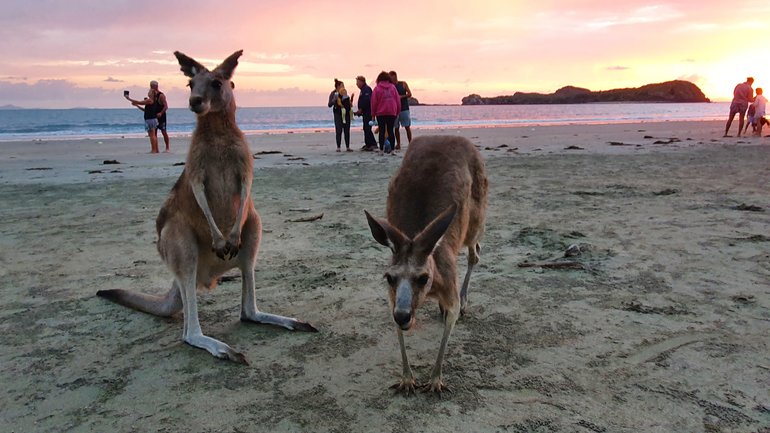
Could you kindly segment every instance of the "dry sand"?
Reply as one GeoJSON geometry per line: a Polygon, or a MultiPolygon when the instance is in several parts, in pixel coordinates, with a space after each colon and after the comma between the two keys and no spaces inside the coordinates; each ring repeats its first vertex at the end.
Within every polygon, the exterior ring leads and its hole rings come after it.
{"type": "MultiPolygon", "coordinates": [[[[770,175],[770,138],[721,139],[722,122],[669,123],[415,131],[415,135],[438,132],[468,136],[483,150],[492,188],[481,262],[471,281],[469,313],[459,321],[448,347],[444,379],[455,391],[440,398],[433,395],[394,396],[388,386],[397,381],[401,368],[394,326],[388,312],[382,274],[389,253],[371,238],[362,210],[383,214],[387,182],[402,159],[361,152],[334,154],[331,133],[249,136],[254,152],[279,151],[257,158],[252,192],[266,230],[257,266],[257,296],[261,309],[305,318],[321,330],[315,335],[239,323],[240,280],[227,281],[199,298],[203,331],[243,351],[251,362],[249,367],[221,361],[180,342],[182,318],[167,320],[132,311],[93,296],[98,289],[123,288],[158,293],[167,290],[171,281],[155,250],[154,218],[181,169],[187,138],[175,136],[170,155],[148,155],[146,139],[73,140],[0,143],[0,293],[0,366],[0,432],[96,431],[227,432],[745,432],[770,431],[770,237],[768,219],[770,175]],[[584,266],[583,270],[521,268],[517,264],[560,259],[570,244],[582,245],[584,254],[571,258],[584,266]],[[319,222],[297,223],[286,220],[323,212],[319,222]]],[[[426,379],[437,354],[441,329],[437,306],[431,302],[419,311],[417,328],[406,337],[407,349],[418,379],[426,379]]]]}

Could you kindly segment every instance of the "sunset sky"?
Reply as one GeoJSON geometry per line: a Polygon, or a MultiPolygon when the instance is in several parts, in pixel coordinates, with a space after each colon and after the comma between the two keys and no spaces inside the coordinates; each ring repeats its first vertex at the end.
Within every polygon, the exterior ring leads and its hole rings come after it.
{"type": "Polygon", "coordinates": [[[172,52],[179,49],[210,68],[237,49],[245,49],[234,78],[239,106],[324,106],[335,76],[346,82],[349,91],[356,92],[354,76],[363,74],[371,84],[379,71],[395,69],[422,103],[457,103],[470,92],[486,96],[508,95],[518,91],[550,93],[567,84],[599,91],[678,79],[694,81],[712,101],[730,100],[734,85],[751,75],[756,78],[755,87],[770,86],[770,57],[763,42],[770,29],[770,2],[749,0],[725,1],[555,0],[523,1],[432,1],[329,2],[309,0],[209,1],[80,0],[30,0],[4,2],[0,22],[0,105],[11,104],[27,108],[128,107],[121,90],[130,89],[134,97],[144,93],[150,80],[157,79],[173,107],[186,106],[186,80],[181,74],[172,52]]]}

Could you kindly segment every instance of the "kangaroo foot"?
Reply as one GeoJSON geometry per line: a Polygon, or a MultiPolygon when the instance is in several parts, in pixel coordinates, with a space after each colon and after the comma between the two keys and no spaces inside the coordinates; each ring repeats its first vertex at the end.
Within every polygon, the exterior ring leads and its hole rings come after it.
{"type": "Polygon", "coordinates": [[[236,351],[226,344],[213,338],[202,335],[197,336],[192,336],[184,339],[184,342],[194,347],[206,350],[214,356],[218,358],[232,361],[241,364],[250,365],[243,354],[236,351]]]}
{"type": "Polygon", "coordinates": [[[401,377],[403,378],[397,383],[391,386],[390,385],[390,389],[394,389],[398,395],[400,393],[407,396],[414,395],[418,386],[419,386],[414,378],[401,377]]]}
{"type": "Polygon", "coordinates": [[[452,393],[452,389],[445,385],[440,377],[431,380],[431,382],[423,385],[420,388],[421,392],[431,392],[437,394],[440,398],[443,392],[452,393]]]}
{"type": "Polygon", "coordinates": [[[314,326],[307,322],[301,321],[297,319],[261,312],[257,312],[255,313],[242,313],[240,320],[244,322],[248,322],[278,326],[294,331],[307,332],[319,332],[314,326]]]}

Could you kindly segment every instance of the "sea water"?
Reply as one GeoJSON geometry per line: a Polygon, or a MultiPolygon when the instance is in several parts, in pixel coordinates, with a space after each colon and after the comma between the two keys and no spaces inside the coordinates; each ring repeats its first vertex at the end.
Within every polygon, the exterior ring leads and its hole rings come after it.
{"type": "MultiPolygon", "coordinates": [[[[417,128],[442,128],[463,127],[627,123],[662,121],[693,121],[726,119],[730,103],[617,103],[612,104],[531,105],[457,106],[411,106],[412,127],[417,128]]],[[[0,141],[32,139],[58,139],[62,138],[140,136],[145,135],[142,113],[134,108],[123,109],[0,109],[0,141]]],[[[274,132],[300,132],[327,131],[334,128],[332,111],[325,107],[241,107],[236,111],[238,125],[245,133],[274,132]]],[[[187,109],[171,108],[168,112],[168,132],[172,134],[190,134],[195,126],[195,115],[187,109]]],[[[352,123],[352,128],[361,128],[362,122],[358,116],[352,123]]]]}

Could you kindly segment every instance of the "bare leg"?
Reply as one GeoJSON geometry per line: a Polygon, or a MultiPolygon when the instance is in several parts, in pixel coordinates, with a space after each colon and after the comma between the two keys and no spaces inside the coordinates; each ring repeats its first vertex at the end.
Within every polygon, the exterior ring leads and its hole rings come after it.
{"type": "Polygon", "coordinates": [[[744,115],[740,114],[739,117],[739,126],[737,138],[741,136],[741,131],[743,130],[744,124],[744,115]]]}
{"type": "Polygon", "coordinates": [[[153,129],[148,132],[148,133],[151,145],[151,153],[159,153],[158,147],[157,134],[157,129],[153,129]]]}
{"type": "Polygon", "coordinates": [[[405,128],[407,136],[408,144],[410,144],[412,139],[412,133],[411,128],[410,126],[406,126],[405,128]]]}
{"type": "Polygon", "coordinates": [[[170,152],[170,141],[169,136],[166,130],[164,129],[162,130],[161,130],[165,145],[165,151],[166,153],[170,152]]]}
{"type": "MultiPolygon", "coordinates": [[[[726,124],[725,130],[724,137],[728,137],[728,133],[736,113],[734,113],[730,115],[726,124]]],[[[740,129],[739,131],[739,136],[740,134],[740,129]]]]}
{"type": "Polygon", "coordinates": [[[393,385],[390,387],[398,392],[402,392],[408,395],[415,393],[415,388],[418,386],[410,367],[406,353],[404,341],[403,332],[400,328],[397,328],[397,333],[402,359],[402,377],[399,383],[393,385]]]}
{"type": "Polygon", "coordinates": [[[400,149],[401,147],[401,141],[400,128],[398,127],[396,128],[395,129],[395,134],[396,142],[395,149],[400,149]]]}

